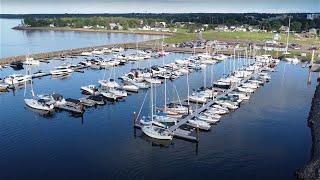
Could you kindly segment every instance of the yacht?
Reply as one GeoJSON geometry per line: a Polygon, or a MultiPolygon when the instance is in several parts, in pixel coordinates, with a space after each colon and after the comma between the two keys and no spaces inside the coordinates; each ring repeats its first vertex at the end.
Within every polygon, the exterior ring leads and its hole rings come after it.
{"type": "Polygon", "coordinates": [[[29,65],[39,65],[40,63],[40,61],[38,60],[33,60],[35,59],[27,56],[25,62],[24,60],[24,64],[29,65]]]}
{"type": "Polygon", "coordinates": [[[255,91],[253,89],[245,87],[238,87],[237,90],[241,92],[248,93],[252,93],[255,91]]]}
{"type": "Polygon", "coordinates": [[[13,74],[4,79],[4,82],[9,85],[15,85],[22,84],[28,82],[32,81],[31,80],[31,76],[29,75],[15,74],[13,74]]]}

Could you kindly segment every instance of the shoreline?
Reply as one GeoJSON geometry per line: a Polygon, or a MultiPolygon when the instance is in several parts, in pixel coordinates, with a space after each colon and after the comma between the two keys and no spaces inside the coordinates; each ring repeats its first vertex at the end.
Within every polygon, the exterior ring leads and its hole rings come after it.
{"type": "Polygon", "coordinates": [[[307,121],[308,123],[308,127],[309,127],[311,131],[312,143],[311,155],[310,159],[304,167],[297,170],[296,173],[296,177],[299,179],[316,179],[320,178],[320,82],[318,79],[318,84],[315,91],[314,96],[312,100],[311,106],[308,119],[307,121]]]}
{"type": "Polygon", "coordinates": [[[38,30],[43,31],[67,31],[86,32],[90,32],[109,33],[117,33],[132,34],[151,35],[158,35],[173,36],[174,34],[175,33],[163,32],[150,31],[136,30],[116,30],[98,29],[94,29],[78,28],[60,27],[20,27],[16,26],[16,27],[11,28],[15,30],[30,31],[34,31],[38,30]]]}

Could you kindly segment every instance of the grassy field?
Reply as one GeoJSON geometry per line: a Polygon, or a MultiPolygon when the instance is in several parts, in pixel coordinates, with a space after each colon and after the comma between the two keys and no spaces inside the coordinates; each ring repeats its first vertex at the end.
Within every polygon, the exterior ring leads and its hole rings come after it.
{"type": "MultiPolygon", "coordinates": [[[[221,32],[211,31],[207,31],[202,33],[202,36],[204,39],[211,40],[229,41],[236,42],[248,42],[263,43],[268,40],[272,40],[273,38],[273,33],[269,33],[249,32],[221,32]]],[[[174,36],[166,38],[165,42],[168,43],[178,43],[192,40],[197,39],[199,35],[196,33],[187,33],[186,30],[180,29],[179,29],[177,33],[176,32],[174,36]]],[[[301,45],[318,45],[320,44],[320,40],[313,39],[309,38],[298,39],[294,37],[291,36],[289,39],[290,43],[297,43],[301,45]]],[[[286,43],[286,35],[281,33],[281,37],[280,42],[286,43]]]]}

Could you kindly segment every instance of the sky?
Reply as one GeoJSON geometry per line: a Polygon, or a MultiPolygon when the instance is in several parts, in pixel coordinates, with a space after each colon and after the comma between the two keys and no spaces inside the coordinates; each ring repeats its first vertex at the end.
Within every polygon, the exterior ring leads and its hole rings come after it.
{"type": "Polygon", "coordinates": [[[0,14],[38,14],[69,13],[133,13],[131,12],[140,13],[219,13],[246,13],[250,12],[271,13],[305,12],[320,12],[320,0],[0,0],[0,14]]]}

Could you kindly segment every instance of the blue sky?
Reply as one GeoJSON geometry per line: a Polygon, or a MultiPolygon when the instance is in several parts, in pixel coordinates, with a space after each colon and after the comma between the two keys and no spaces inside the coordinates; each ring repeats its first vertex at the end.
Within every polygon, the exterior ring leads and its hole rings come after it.
{"type": "Polygon", "coordinates": [[[320,0],[161,0],[134,0],[136,1],[130,0],[0,0],[1,5],[0,8],[0,13],[19,13],[23,14],[34,13],[129,13],[133,12],[162,13],[194,13],[198,12],[209,13],[228,13],[233,12],[237,13],[254,12],[280,13],[293,12],[320,12],[320,0]]]}

